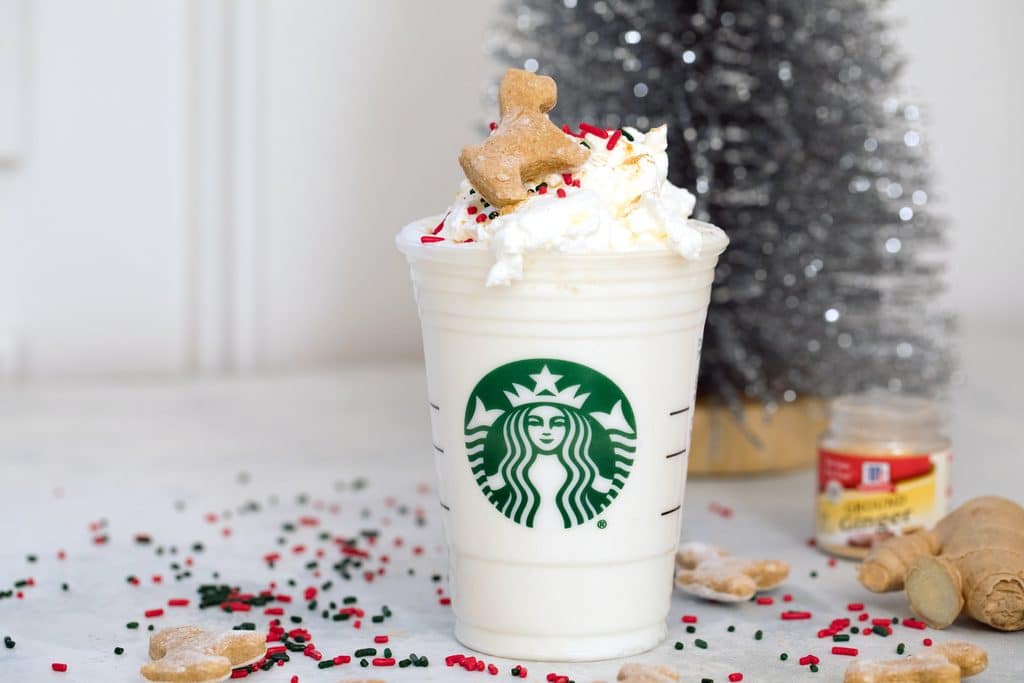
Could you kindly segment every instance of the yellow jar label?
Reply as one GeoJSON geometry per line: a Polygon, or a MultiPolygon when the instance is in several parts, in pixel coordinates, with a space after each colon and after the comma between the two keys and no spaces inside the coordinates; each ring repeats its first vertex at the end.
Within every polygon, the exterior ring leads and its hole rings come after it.
{"type": "Polygon", "coordinates": [[[893,536],[931,527],[946,513],[950,496],[949,481],[950,451],[913,455],[865,455],[820,449],[818,475],[817,538],[819,546],[830,552],[853,557],[860,557],[866,554],[874,544],[893,536]]]}

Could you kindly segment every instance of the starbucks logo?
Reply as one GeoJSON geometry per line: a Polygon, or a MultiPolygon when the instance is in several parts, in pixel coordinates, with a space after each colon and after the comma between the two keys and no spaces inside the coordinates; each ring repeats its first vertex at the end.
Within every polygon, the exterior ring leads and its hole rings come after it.
{"type": "Polygon", "coordinates": [[[630,472],[636,448],[635,419],[628,399],[610,379],[595,370],[573,362],[551,359],[531,359],[506,364],[488,373],[478,383],[469,397],[465,417],[465,440],[471,470],[482,491],[495,508],[512,521],[533,528],[572,528],[595,518],[616,499],[630,472]]]}

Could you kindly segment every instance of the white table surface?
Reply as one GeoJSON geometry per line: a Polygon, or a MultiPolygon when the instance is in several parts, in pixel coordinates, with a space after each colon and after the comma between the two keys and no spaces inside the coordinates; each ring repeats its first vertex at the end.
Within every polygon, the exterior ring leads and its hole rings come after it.
{"type": "MultiPolygon", "coordinates": [[[[398,658],[411,651],[430,657],[430,668],[360,669],[357,664],[321,671],[300,654],[285,668],[253,674],[253,681],[284,682],[297,673],[303,682],[375,678],[391,681],[471,681],[488,675],[444,667],[444,655],[466,651],[451,638],[451,608],[440,605],[430,575],[446,568],[438,506],[433,493],[418,486],[432,480],[431,451],[423,375],[418,365],[357,366],[316,374],[218,380],[56,384],[0,389],[0,591],[31,575],[37,585],[24,589],[25,598],[0,600],[0,634],[16,639],[15,650],[0,648],[0,680],[9,681],[137,682],[148,639],[145,623],[161,626],[198,622],[226,627],[247,619],[266,625],[261,611],[233,615],[195,608],[197,585],[219,570],[222,581],[257,591],[273,580],[298,599],[287,613],[305,616],[319,649],[328,657],[370,644],[374,634],[387,633],[398,658]],[[381,528],[380,548],[391,556],[387,575],[367,584],[361,576],[346,585],[330,568],[338,552],[316,538],[321,530],[348,536],[366,528],[381,528]],[[362,629],[322,619],[303,605],[302,588],[333,578],[329,599],[354,594],[367,612],[362,629]],[[192,580],[174,581],[170,555],[156,556],[154,547],[175,545],[195,560],[192,580]],[[163,618],[143,619],[145,609],[164,606],[171,596],[192,599],[192,608],[166,608],[163,618]],[[305,566],[320,545],[330,549],[319,580],[305,566]],[[282,535],[281,524],[314,514],[321,524],[282,535]],[[89,524],[104,519],[110,542],[97,547],[89,524]],[[417,528],[398,508],[425,509],[427,525],[417,528]],[[392,609],[394,617],[381,626],[368,621],[384,603],[392,609]],[[285,556],[271,572],[260,558],[277,549],[285,556]],[[139,531],[153,535],[153,546],[139,546],[132,539],[139,531]],[[347,483],[364,476],[368,487],[355,493],[347,483]],[[68,662],[68,673],[50,672],[51,661],[68,662]],[[247,500],[259,502],[260,512],[239,512],[247,500]],[[124,628],[133,619],[144,624],[137,632],[124,628]],[[202,554],[189,550],[196,540],[206,545],[202,554]],[[141,586],[128,585],[128,574],[140,576],[141,586]],[[288,576],[297,579],[296,589],[281,585],[288,576]],[[290,551],[298,542],[308,547],[302,555],[290,551]],[[122,657],[112,654],[117,644],[127,649],[122,657]],[[154,573],[163,574],[163,585],[151,582],[154,573]]],[[[829,654],[832,642],[815,638],[815,631],[846,612],[847,602],[864,602],[872,616],[909,616],[902,594],[875,596],[859,588],[852,562],[829,568],[826,557],[805,544],[812,526],[812,473],[805,472],[743,480],[690,480],[685,503],[683,538],[715,541],[739,552],[792,561],[793,574],[772,605],[715,605],[676,595],[670,612],[668,642],[635,660],[676,665],[687,683],[743,671],[745,681],[840,680],[848,658],[829,654]],[[787,608],[813,611],[812,622],[782,622],[778,613],[787,608]],[[823,670],[815,675],[795,663],[807,652],[820,656],[823,670]],[[735,514],[728,520],[708,510],[712,502],[730,506],[735,514]],[[685,634],[682,614],[698,615],[697,634],[685,634]],[[706,651],[692,646],[696,636],[711,644],[706,651]]],[[[957,388],[954,421],[956,502],[987,492],[1019,497],[1024,479],[1020,441],[1021,378],[1004,372],[1020,366],[1012,337],[994,339],[970,349],[966,382],[957,388]]],[[[893,638],[852,636],[863,657],[891,657],[899,640],[920,651],[922,637],[971,639],[990,649],[991,666],[978,683],[1024,680],[1023,634],[1000,634],[963,621],[944,632],[921,632],[897,625],[893,638]]],[[[542,681],[549,670],[567,674],[576,681],[614,680],[619,662],[563,665],[529,662],[530,681],[542,681]]],[[[501,668],[499,679],[508,680],[512,662],[485,656],[501,668]]]]}

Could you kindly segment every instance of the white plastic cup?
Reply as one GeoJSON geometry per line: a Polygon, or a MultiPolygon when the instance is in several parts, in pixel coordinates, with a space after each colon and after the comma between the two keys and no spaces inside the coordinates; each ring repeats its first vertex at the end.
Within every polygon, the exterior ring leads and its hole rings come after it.
{"type": "Polygon", "coordinates": [[[492,256],[486,246],[419,242],[431,219],[405,227],[396,242],[409,261],[422,325],[434,451],[449,555],[456,638],[471,649],[505,658],[574,661],[626,656],[650,649],[664,639],[673,583],[674,552],[678,542],[701,341],[715,265],[728,240],[718,228],[698,223],[705,236],[701,258],[691,261],[665,249],[610,253],[532,253],[527,256],[523,279],[507,287],[484,287],[492,256]]]}

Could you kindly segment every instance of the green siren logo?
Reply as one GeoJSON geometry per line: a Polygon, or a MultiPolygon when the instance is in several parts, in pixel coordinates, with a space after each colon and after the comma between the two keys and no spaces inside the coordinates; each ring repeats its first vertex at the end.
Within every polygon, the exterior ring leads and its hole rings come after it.
{"type": "Polygon", "coordinates": [[[508,363],[488,373],[476,386],[468,400],[465,417],[465,439],[471,471],[484,494],[497,510],[514,522],[533,528],[569,528],[585,523],[600,514],[618,495],[632,467],[636,446],[635,419],[628,399],[610,379],[589,367],[563,360],[535,359],[508,363]]]}

